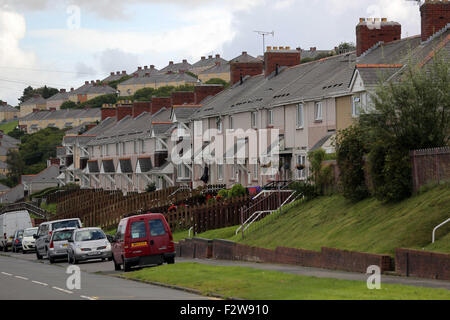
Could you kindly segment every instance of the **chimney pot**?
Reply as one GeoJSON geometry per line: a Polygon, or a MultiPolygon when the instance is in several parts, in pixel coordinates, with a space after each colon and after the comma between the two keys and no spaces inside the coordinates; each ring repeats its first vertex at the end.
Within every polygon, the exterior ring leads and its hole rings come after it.
{"type": "Polygon", "coordinates": [[[182,61],[184,64],[188,62],[186,61],[188,60],[184,59],[182,61]]]}
{"type": "Polygon", "coordinates": [[[74,90],[74,88],[71,88],[70,91],[73,92],[74,90]]]}
{"type": "Polygon", "coordinates": [[[60,91],[61,93],[65,93],[66,91],[66,89],[61,89],[60,91]]]}
{"type": "Polygon", "coordinates": [[[139,72],[141,69],[142,71],[142,67],[138,67],[139,72]]]}
{"type": "Polygon", "coordinates": [[[220,58],[220,54],[216,54],[216,59],[220,58]]]}
{"type": "Polygon", "coordinates": [[[201,60],[205,60],[206,58],[207,57],[203,56],[202,55],[201,60]]]}
{"type": "Polygon", "coordinates": [[[242,55],[247,55],[247,53],[248,52],[244,51],[243,50],[242,55]]]}
{"type": "Polygon", "coordinates": [[[118,71],[117,70],[116,75],[120,75],[120,72],[118,71]]]}
{"type": "Polygon", "coordinates": [[[125,75],[126,75],[126,71],[122,71],[122,74],[125,75]]]}
{"type": "Polygon", "coordinates": [[[148,68],[148,66],[144,66],[144,69],[147,70],[148,68]]]}
{"type": "Polygon", "coordinates": [[[208,57],[209,59],[213,59],[211,58],[214,56],[210,55],[208,57]]]}
{"type": "Polygon", "coordinates": [[[114,72],[111,72],[110,75],[113,76],[114,74],[114,72]]]}
{"type": "Polygon", "coordinates": [[[89,83],[89,81],[85,81],[85,85],[88,85],[89,83]]]}
{"type": "Polygon", "coordinates": [[[175,63],[173,61],[169,61],[169,65],[173,65],[175,63]]]}
{"type": "Polygon", "coordinates": [[[153,69],[151,70],[155,69],[155,66],[154,65],[150,65],[150,69],[153,69]]]}

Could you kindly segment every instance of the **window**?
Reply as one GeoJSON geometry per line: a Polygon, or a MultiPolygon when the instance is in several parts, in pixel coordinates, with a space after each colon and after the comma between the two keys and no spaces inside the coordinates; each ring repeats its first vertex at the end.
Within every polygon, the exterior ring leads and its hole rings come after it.
{"type": "Polygon", "coordinates": [[[217,164],[217,176],[218,180],[223,180],[223,164],[217,164]]]}
{"type": "Polygon", "coordinates": [[[43,236],[47,234],[49,229],[49,225],[48,224],[44,224],[40,226],[39,229],[38,235],[41,236],[43,236]]]}
{"type": "Polygon", "coordinates": [[[67,230],[69,231],[64,231],[54,232],[52,240],[55,241],[62,241],[71,239],[73,234],[73,230],[67,230]]]}
{"type": "Polygon", "coordinates": [[[54,230],[62,228],[79,228],[81,227],[78,220],[69,220],[65,221],[62,221],[53,223],[52,226],[52,230],[54,230]]]}
{"type": "Polygon", "coordinates": [[[257,112],[252,112],[251,115],[251,124],[252,128],[258,127],[257,126],[257,112]]]}
{"type": "Polygon", "coordinates": [[[304,126],[304,108],[303,104],[299,104],[297,107],[297,128],[303,128],[304,126]]]}
{"type": "Polygon", "coordinates": [[[258,164],[253,164],[253,178],[254,180],[258,180],[259,176],[258,171],[258,164]]]}
{"type": "Polygon", "coordinates": [[[352,116],[355,117],[359,116],[361,112],[363,105],[363,95],[361,94],[359,94],[352,97],[352,116]]]}
{"type": "Polygon", "coordinates": [[[122,223],[120,224],[119,224],[115,237],[117,240],[122,241],[124,240],[125,231],[126,225],[126,223],[122,223]]]}
{"type": "Polygon", "coordinates": [[[77,231],[75,234],[75,241],[92,241],[106,239],[106,237],[102,230],[98,229],[90,229],[92,230],[87,230],[77,231]]]}
{"type": "Polygon", "coordinates": [[[222,119],[219,116],[216,121],[217,123],[217,129],[219,133],[222,133],[223,127],[222,119]]]}
{"type": "Polygon", "coordinates": [[[274,121],[273,112],[273,110],[269,110],[267,111],[268,119],[268,125],[273,125],[274,121]]]}
{"type": "Polygon", "coordinates": [[[166,234],[166,230],[165,230],[163,222],[159,219],[153,219],[155,220],[150,220],[149,223],[150,232],[151,236],[161,236],[166,234]]]}
{"type": "Polygon", "coordinates": [[[134,142],[134,153],[137,154],[139,153],[139,143],[136,139],[134,142]]]}
{"type": "Polygon", "coordinates": [[[146,152],[145,145],[145,141],[143,140],[141,140],[141,152],[144,153],[146,152]]]}
{"type": "Polygon", "coordinates": [[[120,149],[119,143],[116,143],[116,155],[120,155],[120,152],[119,147],[120,149]]]}
{"type": "Polygon", "coordinates": [[[322,102],[317,102],[315,105],[315,120],[318,121],[322,120],[323,118],[323,107],[322,102]]]}
{"type": "Polygon", "coordinates": [[[125,143],[123,141],[121,144],[121,155],[125,155],[126,153],[125,143]]]}
{"type": "Polygon", "coordinates": [[[298,155],[297,160],[297,164],[298,168],[302,168],[303,166],[303,169],[298,169],[298,178],[306,178],[306,155],[298,155]]]}
{"type": "Polygon", "coordinates": [[[144,221],[136,221],[131,224],[131,238],[134,239],[144,238],[147,236],[146,233],[146,226],[144,221]]]}
{"type": "Polygon", "coordinates": [[[181,163],[180,165],[179,163],[177,170],[177,174],[179,179],[189,179],[190,177],[190,172],[189,168],[185,165],[181,163]]]}
{"type": "Polygon", "coordinates": [[[229,129],[234,129],[234,121],[233,116],[229,116],[229,129]]]}

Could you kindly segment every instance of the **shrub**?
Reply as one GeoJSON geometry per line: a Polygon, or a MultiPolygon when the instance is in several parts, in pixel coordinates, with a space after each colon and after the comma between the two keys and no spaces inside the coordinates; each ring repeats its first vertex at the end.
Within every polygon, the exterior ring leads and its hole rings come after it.
{"type": "Polygon", "coordinates": [[[234,198],[234,197],[238,197],[245,196],[247,193],[246,189],[240,184],[236,184],[231,188],[229,197],[230,196],[234,198]]]}
{"type": "Polygon", "coordinates": [[[152,192],[156,191],[156,187],[155,183],[149,183],[146,187],[145,191],[148,192],[152,192]]]}
{"type": "Polygon", "coordinates": [[[356,124],[338,132],[336,140],[336,153],[337,163],[340,170],[340,181],[344,197],[345,197],[353,201],[358,201],[366,198],[369,194],[365,181],[364,166],[364,159],[363,159],[366,149],[363,140],[363,134],[360,126],[356,124]]]}
{"type": "Polygon", "coordinates": [[[289,188],[294,191],[301,197],[302,197],[307,200],[310,200],[318,196],[318,194],[314,185],[313,185],[308,181],[297,181],[290,184],[289,188]]]}

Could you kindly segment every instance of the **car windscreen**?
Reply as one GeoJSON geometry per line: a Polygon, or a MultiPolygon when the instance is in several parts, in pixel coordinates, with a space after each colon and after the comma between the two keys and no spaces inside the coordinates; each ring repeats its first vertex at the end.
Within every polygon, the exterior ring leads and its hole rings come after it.
{"type": "Polygon", "coordinates": [[[17,231],[17,233],[16,238],[20,239],[23,238],[23,230],[21,230],[17,231]]]}
{"type": "Polygon", "coordinates": [[[31,237],[36,234],[37,234],[38,229],[36,228],[34,229],[29,229],[25,230],[23,236],[26,237],[31,237]]]}
{"type": "Polygon", "coordinates": [[[64,241],[68,240],[72,237],[73,233],[73,230],[69,230],[65,231],[58,231],[54,233],[53,237],[53,241],[64,241]]]}
{"type": "Polygon", "coordinates": [[[75,241],[79,242],[80,241],[89,241],[105,239],[106,237],[102,230],[84,230],[76,232],[75,237],[75,241]]]}
{"type": "Polygon", "coordinates": [[[77,220],[65,220],[67,221],[62,221],[56,222],[52,224],[52,230],[67,228],[79,228],[79,221],[77,220]]]}

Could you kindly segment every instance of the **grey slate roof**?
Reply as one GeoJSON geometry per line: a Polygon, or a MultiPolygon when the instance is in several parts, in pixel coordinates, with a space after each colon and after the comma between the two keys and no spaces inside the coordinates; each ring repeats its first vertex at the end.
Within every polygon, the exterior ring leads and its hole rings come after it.
{"type": "Polygon", "coordinates": [[[229,73],[230,71],[230,66],[228,63],[224,64],[220,63],[222,64],[217,64],[201,72],[200,71],[200,75],[223,73],[229,73]]]}
{"type": "Polygon", "coordinates": [[[3,203],[14,203],[19,200],[24,198],[24,186],[21,184],[18,185],[2,195],[0,195],[0,202],[3,203]]]}
{"type": "Polygon", "coordinates": [[[5,191],[10,190],[10,188],[2,184],[0,184],[0,192],[4,192],[5,191]]]}
{"type": "Polygon", "coordinates": [[[47,101],[58,101],[62,100],[64,101],[69,99],[70,92],[61,92],[61,91],[48,98],[47,101]]]}
{"type": "Polygon", "coordinates": [[[25,101],[21,104],[21,106],[30,105],[42,104],[46,104],[46,99],[45,99],[40,95],[36,95],[25,101]]]}
{"type": "Polygon", "coordinates": [[[187,105],[185,106],[177,106],[172,108],[172,117],[174,114],[178,122],[179,121],[183,121],[189,119],[189,117],[199,110],[199,106],[195,107],[187,105]]]}
{"type": "Polygon", "coordinates": [[[92,108],[90,109],[67,109],[52,111],[47,110],[43,110],[38,112],[34,112],[27,115],[21,119],[22,121],[35,120],[48,120],[67,119],[80,118],[78,119],[87,118],[101,118],[101,110],[98,108],[92,108]]]}
{"type": "Polygon", "coordinates": [[[119,80],[123,77],[128,75],[125,73],[126,74],[119,73],[118,75],[116,71],[113,75],[110,74],[109,76],[102,80],[102,82],[106,83],[119,80]]]}
{"type": "Polygon", "coordinates": [[[144,77],[148,72],[151,75],[159,73],[159,70],[155,68],[149,68],[145,69],[145,65],[143,69],[142,67],[140,71],[139,68],[134,72],[131,74],[133,75],[137,74],[140,77],[144,77]]]}
{"type": "Polygon", "coordinates": [[[352,76],[355,66],[353,53],[348,53],[313,62],[302,64],[288,68],[284,67],[280,68],[278,76],[270,76],[266,78],[264,75],[260,75],[244,78],[244,82],[241,86],[239,83],[223,91],[212,98],[204,102],[202,108],[190,117],[192,119],[236,113],[263,108],[269,108],[283,104],[287,104],[310,100],[318,99],[322,100],[324,96],[336,94],[345,94],[348,90],[348,84],[352,76]]]}
{"type": "Polygon", "coordinates": [[[319,54],[328,54],[333,50],[307,50],[301,49],[301,59],[312,58],[312,59],[316,58],[319,54]]]}
{"type": "Polygon", "coordinates": [[[20,112],[20,110],[8,104],[5,105],[1,104],[0,105],[0,112],[20,112]]]}
{"type": "Polygon", "coordinates": [[[242,53],[242,54],[235,58],[230,61],[230,63],[263,63],[263,61],[252,56],[245,52],[242,53]]]}
{"type": "Polygon", "coordinates": [[[175,72],[183,71],[187,71],[192,68],[192,65],[186,61],[187,62],[176,63],[167,65],[167,66],[159,71],[159,73],[166,73],[170,71],[175,72]]]}
{"type": "Polygon", "coordinates": [[[51,182],[56,183],[57,181],[56,177],[60,174],[59,170],[59,166],[55,165],[52,165],[39,173],[35,175],[27,176],[22,176],[22,183],[47,183],[51,182]]]}
{"type": "Polygon", "coordinates": [[[197,83],[199,80],[185,73],[176,73],[168,74],[156,73],[149,76],[138,77],[134,77],[124,82],[119,85],[125,85],[148,84],[153,84],[175,82],[180,82],[184,81],[188,83],[197,83]]]}
{"type": "Polygon", "coordinates": [[[220,57],[212,56],[207,57],[209,58],[204,57],[192,65],[192,68],[197,68],[210,67],[215,66],[217,62],[224,65],[228,64],[228,61],[220,57]]]}

